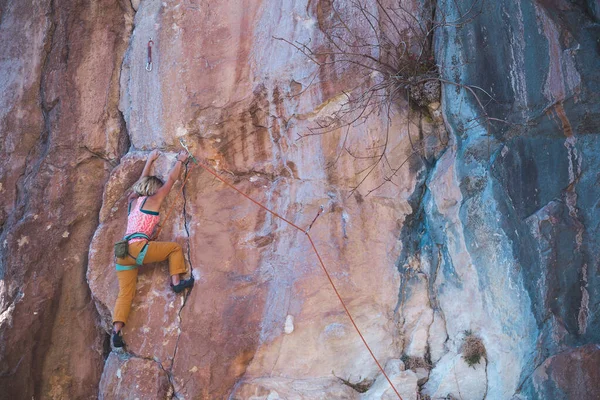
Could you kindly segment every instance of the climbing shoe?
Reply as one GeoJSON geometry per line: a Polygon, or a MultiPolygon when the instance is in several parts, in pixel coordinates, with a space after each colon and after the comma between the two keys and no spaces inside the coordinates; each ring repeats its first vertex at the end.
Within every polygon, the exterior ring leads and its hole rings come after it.
{"type": "Polygon", "coordinates": [[[179,293],[183,291],[184,289],[193,287],[194,283],[194,278],[192,275],[189,279],[183,280],[182,280],[176,285],[171,284],[172,289],[175,293],[179,293]]]}
{"type": "Polygon", "coordinates": [[[121,331],[117,332],[114,332],[113,330],[112,339],[112,343],[115,348],[121,348],[125,346],[125,342],[123,340],[121,331]]]}

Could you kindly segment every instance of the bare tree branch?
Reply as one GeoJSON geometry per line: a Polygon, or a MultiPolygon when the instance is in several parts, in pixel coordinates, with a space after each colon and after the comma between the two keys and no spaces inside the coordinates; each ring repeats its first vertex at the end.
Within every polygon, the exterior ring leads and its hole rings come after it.
{"type": "MultiPolygon", "coordinates": [[[[433,148],[419,136],[415,141],[411,132],[411,109],[418,110],[419,115],[429,112],[420,99],[412,100],[414,90],[424,90],[428,83],[436,80],[440,93],[445,85],[453,85],[468,93],[474,100],[481,115],[468,122],[484,126],[491,133],[491,122],[509,123],[501,119],[490,116],[486,107],[496,101],[490,93],[478,86],[454,82],[440,76],[431,49],[433,33],[440,27],[458,27],[469,23],[482,13],[484,0],[473,0],[465,12],[456,7],[459,18],[450,22],[445,14],[439,14],[434,17],[432,9],[427,8],[421,14],[431,12],[429,16],[416,14],[398,2],[391,6],[385,6],[381,0],[375,0],[375,7],[369,8],[364,0],[352,0],[348,3],[332,0],[329,18],[319,24],[324,40],[319,46],[308,43],[293,42],[280,36],[274,38],[292,46],[318,66],[320,77],[329,76],[350,69],[359,82],[355,87],[342,92],[344,99],[335,110],[325,117],[318,118],[306,133],[298,133],[298,140],[313,136],[318,136],[344,129],[343,140],[333,160],[327,168],[335,166],[344,153],[359,161],[371,160],[368,165],[356,174],[360,178],[348,195],[354,194],[375,172],[380,164],[383,177],[381,183],[368,191],[367,195],[389,183],[397,185],[394,181],[402,167],[413,157],[424,157],[427,151],[436,151],[447,146],[447,140],[439,135],[435,136],[438,143],[433,148]],[[395,167],[389,156],[391,110],[402,98],[406,99],[408,106],[406,131],[412,151],[405,160],[395,167]],[[381,140],[375,140],[372,145],[363,147],[366,153],[348,148],[348,140],[351,129],[362,124],[373,115],[383,115],[386,119],[385,132],[381,140]],[[361,24],[368,29],[357,28],[361,24]],[[356,16],[363,18],[357,22],[356,16]],[[345,4],[345,9],[338,4],[345,4]]],[[[316,72],[306,87],[294,97],[306,92],[316,81],[316,72]]]]}

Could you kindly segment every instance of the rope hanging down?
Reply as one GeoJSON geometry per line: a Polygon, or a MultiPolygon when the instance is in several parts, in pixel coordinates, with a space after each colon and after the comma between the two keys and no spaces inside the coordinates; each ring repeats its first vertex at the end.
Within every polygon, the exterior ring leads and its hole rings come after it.
{"type": "MultiPolygon", "coordinates": [[[[221,177],[209,167],[198,161],[191,153],[183,141],[179,140],[184,148],[185,148],[194,164],[186,172],[186,176],[182,184],[181,190],[182,194],[184,187],[190,176],[191,172],[196,165],[198,165],[217,179],[275,217],[283,221],[292,227],[300,231],[306,235],[317,258],[329,282],[351,322],[371,356],[399,399],[402,400],[401,396],[368,344],[338,291],[313,241],[309,233],[310,229],[323,210],[322,206],[316,216],[311,223],[308,229],[304,230],[292,222],[268,208],[256,200],[249,196],[221,177]]],[[[164,225],[174,206],[171,206],[164,219],[162,225],[164,225]]],[[[160,232],[161,227],[160,225],[152,240],[156,238],[160,232]]]]}

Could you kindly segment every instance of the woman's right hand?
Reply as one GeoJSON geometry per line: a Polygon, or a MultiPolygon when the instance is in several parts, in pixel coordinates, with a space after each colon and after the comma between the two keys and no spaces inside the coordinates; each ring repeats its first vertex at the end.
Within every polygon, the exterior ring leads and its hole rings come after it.
{"type": "Polygon", "coordinates": [[[182,168],[183,163],[187,160],[188,156],[187,152],[182,151],[177,154],[177,161],[181,161],[182,165],[177,162],[172,166],[169,176],[165,183],[156,193],[153,198],[157,200],[157,208],[159,208],[162,202],[169,192],[178,178],[182,168]]]}
{"type": "Polygon", "coordinates": [[[185,163],[187,160],[188,156],[187,152],[184,151],[180,151],[177,156],[177,161],[182,161],[180,162],[185,163]]]}

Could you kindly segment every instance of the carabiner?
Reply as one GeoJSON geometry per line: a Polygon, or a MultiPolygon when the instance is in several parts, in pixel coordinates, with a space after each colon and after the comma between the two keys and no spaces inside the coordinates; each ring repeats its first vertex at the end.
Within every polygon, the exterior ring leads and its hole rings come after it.
{"type": "Polygon", "coordinates": [[[179,141],[181,145],[185,150],[188,154],[189,159],[193,162],[193,163],[198,164],[198,162],[189,149],[183,138],[180,138],[179,141]]]}

